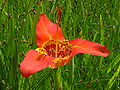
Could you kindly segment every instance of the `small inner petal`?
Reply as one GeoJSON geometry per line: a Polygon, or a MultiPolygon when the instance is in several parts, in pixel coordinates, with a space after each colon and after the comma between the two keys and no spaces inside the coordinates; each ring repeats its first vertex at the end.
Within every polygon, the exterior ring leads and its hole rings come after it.
{"type": "Polygon", "coordinates": [[[37,48],[36,51],[42,54],[43,54],[47,55],[46,50],[43,48],[37,48]]]}

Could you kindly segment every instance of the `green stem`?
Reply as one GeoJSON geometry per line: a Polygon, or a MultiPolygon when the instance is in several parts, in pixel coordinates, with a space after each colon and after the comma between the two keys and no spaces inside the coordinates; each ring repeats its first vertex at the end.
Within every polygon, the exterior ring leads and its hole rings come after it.
{"type": "Polygon", "coordinates": [[[71,80],[71,90],[74,90],[74,84],[73,86],[74,82],[74,56],[72,59],[72,67],[71,80]]]}
{"type": "Polygon", "coordinates": [[[61,73],[61,69],[59,68],[55,69],[54,70],[54,84],[55,88],[54,86],[55,90],[61,90],[62,86],[61,73]]]}

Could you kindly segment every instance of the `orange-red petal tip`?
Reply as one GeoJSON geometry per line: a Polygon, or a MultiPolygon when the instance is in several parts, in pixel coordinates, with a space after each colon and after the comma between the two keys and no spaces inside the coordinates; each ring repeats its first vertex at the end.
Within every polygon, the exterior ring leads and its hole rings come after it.
{"type": "Polygon", "coordinates": [[[83,53],[90,54],[94,55],[107,57],[109,55],[110,51],[103,45],[90,41],[84,39],[76,38],[78,39],[74,39],[69,42],[73,45],[74,48],[73,49],[72,55],[78,54],[79,53],[83,53]]]}
{"type": "Polygon", "coordinates": [[[51,57],[46,55],[41,54],[34,50],[29,50],[27,54],[26,54],[24,59],[20,64],[20,73],[21,73],[23,77],[28,77],[33,74],[47,67],[48,67],[48,66],[52,61],[54,58],[55,57],[51,57]]]}
{"type": "Polygon", "coordinates": [[[46,14],[42,13],[41,12],[40,17],[46,14]]]}
{"type": "Polygon", "coordinates": [[[54,39],[64,40],[64,36],[63,36],[61,28],[58,26],[57,25],[57,24],[52,23],[43,12],[41,15],[40,13],[40,19],[39,19],[37,24],[36,27],[36,38],[38,47],[41,47],[43,43],[47,41],[47,40],[54,39]]]}

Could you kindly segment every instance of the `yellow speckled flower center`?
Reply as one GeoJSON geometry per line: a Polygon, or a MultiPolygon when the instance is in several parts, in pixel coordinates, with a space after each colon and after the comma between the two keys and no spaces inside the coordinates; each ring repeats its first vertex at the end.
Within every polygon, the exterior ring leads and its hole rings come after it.
{"type": "Polygon", "coordinates": [[[73,46],[67,41],[62,41],[58,40],[60,41],[56,40],[50,40],[46,42],[45,42],[42,47],[43,48],[37,48],[36,51],[40,52],[42,54],[46,54],[50,56],[57,57],[61,59],[63,59],[69,56],[70,56],[71,52],[72,52],[73,46]]]}
{"type": "MultiPolygon", "coordinates": [[[[50,41],[46,41],[41,48],[38,48],[35,50],[42,54],[48,55],[54,57],[58,57],[52,61],[54,62],[52,63],[60,63],[60,62],[68,59],[71,55],[73,47],[68,41],[53,40],[48,40],[50,41]]],[[[52,68],[53,68],[55,67],[51,67],[51,65],[48,66],[52,68]]]]}

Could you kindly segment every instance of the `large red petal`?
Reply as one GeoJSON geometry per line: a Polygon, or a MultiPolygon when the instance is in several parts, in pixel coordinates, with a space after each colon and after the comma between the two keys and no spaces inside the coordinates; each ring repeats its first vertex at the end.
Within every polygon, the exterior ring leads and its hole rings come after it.
{"type": "Polygon", "coordinates": [[[45,55],[41,54],[34,50],[29,50],[27,54],[25,56],[24,60],[21,62],[20,67],[20,73],[23,75],[21,76],[28,77],[33,74],[47,67],[48,67],[48,66],[52,61],[52,60],[56,58],[45,55]]]}
{"type": "Polygon", "coordinates": [[[44,42],[50,39],[55,39],[64,40],[64,39],[61,28],[56,26],[58,25],[53,23],[46,17],[46,15],[42,13],[40,16],[40,18],[36,26],[36,35],[37,43],[38,47],[41,47],[44,42]]]}
{"type": "Polygon", "coordinates": [[[109,50],[104,46],[100,44],[90,41],[83,39],[77,38],[79,39],[74,39],[69,42],[74,46],[72,54],[73,55],[80,53],[93,54],[94,55],[107,57],[109,54],[109,50]]]}

